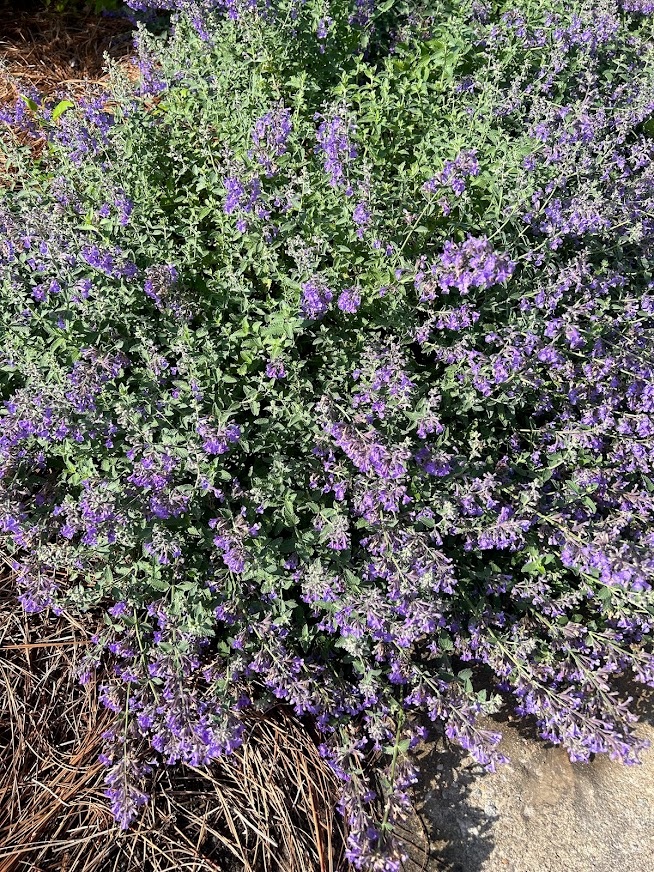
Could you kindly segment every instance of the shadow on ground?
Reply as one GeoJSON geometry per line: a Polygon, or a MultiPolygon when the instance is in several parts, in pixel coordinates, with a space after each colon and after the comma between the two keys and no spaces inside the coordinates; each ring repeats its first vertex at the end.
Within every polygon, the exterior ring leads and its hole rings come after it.
{"type": "Polygon", "coordinates": [[[480,781],[487,777],[482,767],[478,766],[463,752],[448,747],[438,741],[426,749],[421,761],[422,788],[417,809],[425,825],[430,845],[430,860],[428,868],[442,872],[481,872],[494,847],[494,826],[497,816],[497,808],[491,801],[483,807],[478,807],[471,801],[472,795],[480,781]]]}

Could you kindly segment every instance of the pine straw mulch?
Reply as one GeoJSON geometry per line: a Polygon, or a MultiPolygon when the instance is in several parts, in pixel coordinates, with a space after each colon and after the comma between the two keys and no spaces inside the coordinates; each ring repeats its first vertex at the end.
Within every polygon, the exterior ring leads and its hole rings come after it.
{"type": "Polygon", "coordinates": [[[86,93],[90,86],[106,84],[105,53],[116,62],[128,64],[132,51],[132,25],[127,19],[116,16],[73,13],[65,14],[44,10],[29,13],[16,11],[9,6],[4,6],[0,0],[0,104],[12,104],[21,93],[34,92],[45,98],[64,93],[73,99],[86,93]]]}
{"type": "Polygon", "coordinates": [[[74,673],[93,630],[70,617],[26,616],[17,604],[11,571],[0,571],[0,850],[0,872],[177,872],[181,869],[197,872],[333,872],[342,867],[343,832],[334,812],[337,784],[305,728],[284,709],[249,718],[248,738],[243,747],[220,763],[203,771],[186,765],[158,771],[152,797],[139,821],[126,833],[116,828],[103,795],[103,769],[97,759],[111,714],[98,705],[97,682],[81,686],[74,673]]]}

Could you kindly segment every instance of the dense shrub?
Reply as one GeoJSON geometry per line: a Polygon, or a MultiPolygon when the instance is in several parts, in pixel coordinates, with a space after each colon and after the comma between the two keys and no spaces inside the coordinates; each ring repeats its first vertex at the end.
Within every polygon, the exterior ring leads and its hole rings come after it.
{"type": "Polygon", "coordinates": [[[640,749],[628,703],[615,686],[621,675],[652,685],[654,404],[652,236],[654,225],[652,30],[649,5],[630,3],[438,3],[408,15],[367,5],[281,2],[258,9],[254,3],[186,9],[166,42],[140,34],[142,80],[134,88],[116,73],[110,102],[25,113],[49,135],[49,153],[28,174],[22,153],[11,158],[23,171],[21,184],[2,198],[0,530],[19,575],[25,609],[109,609],[94,657],[114,658],[115,682],[103,688],[103,701],[118,717],[104,757],[116,817],[127,827],[145,797],[152,761],[205,763],[239,744],[239,710],[282,700],[315,724],[324,752],[343,779],[343,810],[350,828],[350,858],[357,868],[397,868],[386,838],[414,776],[408,752],[422,736],[421,711],[490,769],[500,760],[497,735],[478,728],[477,716],[506,700],[579,761],[601,751],[631,763],[640,749]],[[375,749],[386,759],[376,797],[361,765],[375,749]]]}

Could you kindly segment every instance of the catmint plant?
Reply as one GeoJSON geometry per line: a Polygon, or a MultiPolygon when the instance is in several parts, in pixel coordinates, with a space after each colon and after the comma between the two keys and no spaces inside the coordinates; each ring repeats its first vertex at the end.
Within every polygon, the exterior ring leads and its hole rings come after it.
{"type": "Polygon", "coordinates": [[[0,200],[0,544],[10,556],[26,611],[103,612],[104,622],[82,671],[86,681],[101,661],[111,666],[100,703],[115,714],[103,756],[110,802],[119,823],[129,827],[146,801],[152,765],[215,761],[242,742],[241,711],[282,703],[313,722],[324,758],[342,780],[340,808],[349,828],[348,859],[354,869],[397,871],[403,852],[391,837],[416,777],[412,754],[431,723],[491,771],[504,760],[499,732],[480,728],[479,717],[504,705],[536,723],[539,734],[582,762],[598,752],[632,764],[642,750],[623,677],[654,687],[654,564],[654,273],[654,60],[651,10],[645,2],[466,2],[380,9],[350,2],[170,2],[147,4],[176,12],[168,36],[137,35],[141,78],[132,84],[114,69],[109,95],[81,102],[57,116],[45,106],[20,105],[9,120],[49,144],[37,163],[5,138],[10,180],[0,200]]]}

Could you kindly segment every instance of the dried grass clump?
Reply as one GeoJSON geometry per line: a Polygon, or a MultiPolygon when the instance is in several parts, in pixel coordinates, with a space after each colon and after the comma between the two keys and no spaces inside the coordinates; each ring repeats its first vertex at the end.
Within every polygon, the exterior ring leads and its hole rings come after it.
{"type": "Polygon", "coordinates": [[[93,629],[69,617],[26,616],[16,602],[12,573],[0,568],[0,872],[177,872],[181,869],[197,872],[333,872],[344,867],[342,856],[343,832],[334,812],[337,784],[306,729],[284,709],[248,718],[247,740],[238,752],[206,771],[184,766],[157,771],[152,799],[138,823],[125,834],[115,826],[103,794],[103,767],[96,761],[111,714],[99,707],[95,682],[81,687],[74,674],[93,629]]]}

